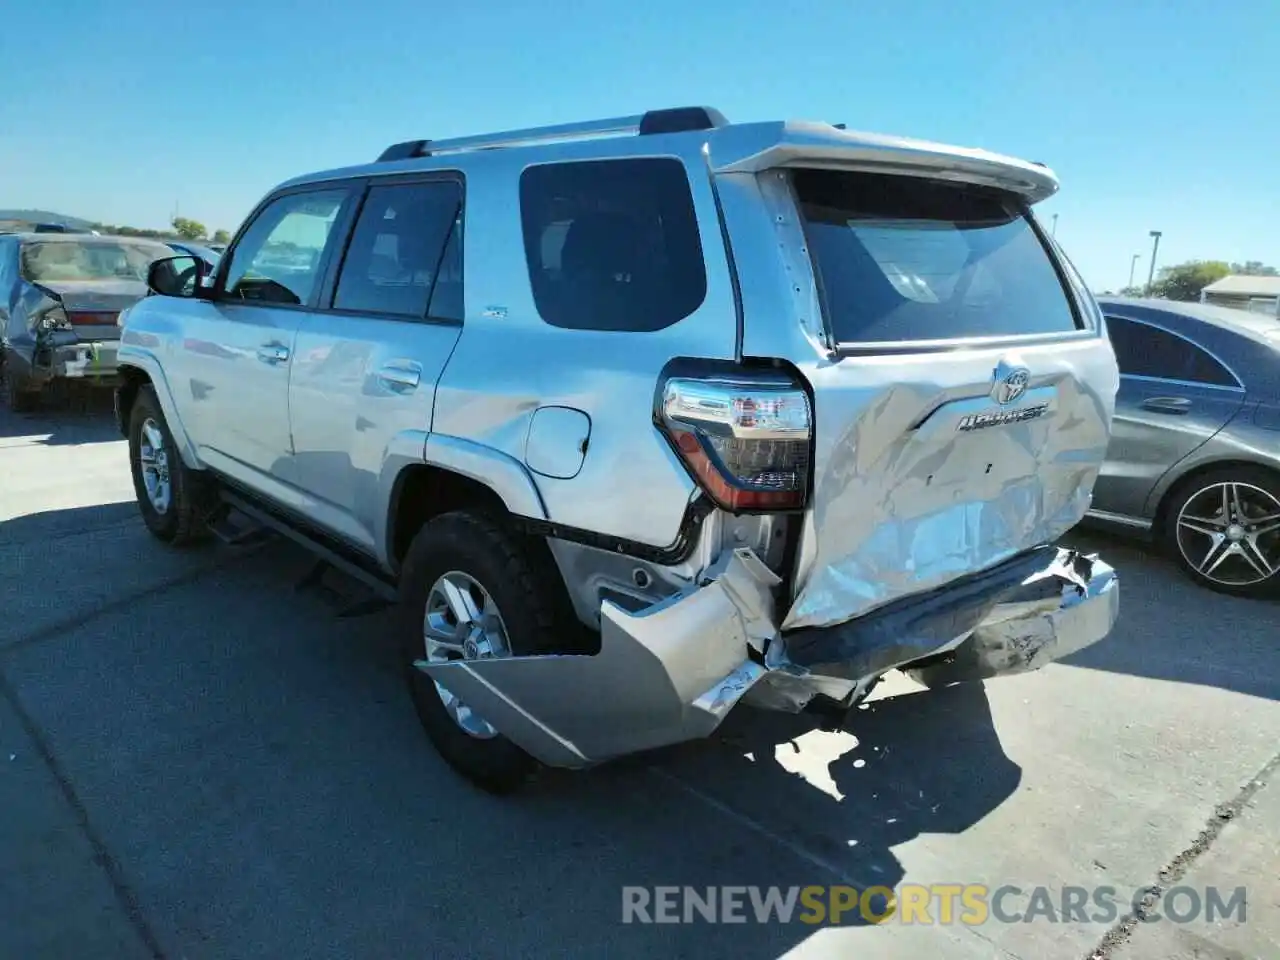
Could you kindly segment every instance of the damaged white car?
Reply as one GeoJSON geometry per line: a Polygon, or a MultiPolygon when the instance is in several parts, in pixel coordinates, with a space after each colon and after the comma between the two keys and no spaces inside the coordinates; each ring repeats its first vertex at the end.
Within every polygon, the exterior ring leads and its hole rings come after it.
{"type": "Polygon", "coordinates": [[[1107,446],[1119,375],[1099,312],[1081,278],[1030,213],[1058,184],[1045,166],[972,150],[794,122],[731,124],[711,108],[680,108],[603,121],[389,147],[375,163],[300,177],[268,193],[209,276],[181,259],[153,270],[152,292],[124,318],[117,411],[130,451],[141,514],[154,534],[177,545],[244,518],[285,533],[400,604],[408,684],[429,737],[452,766],[490,790],[512,790],[542,764],[575,768],[710,734],[738,703],[841,717],[888,671],[902,668],[928,685],[988,678],[1037,668],[1105,637],[1118,615],[1118,579],[1104,562],[1054,545],[1085,513],[1107,446]]]}

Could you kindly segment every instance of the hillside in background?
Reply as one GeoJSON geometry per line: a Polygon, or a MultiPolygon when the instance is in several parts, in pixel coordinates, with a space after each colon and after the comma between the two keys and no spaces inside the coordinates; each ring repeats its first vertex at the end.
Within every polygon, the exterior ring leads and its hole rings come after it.
{"type": "Polygon", "coordinates": [[[90,229],[93,225],[90,221],[45,210],[33,209],[0,209],[0,221],[10,221],[30,223],[62,223],[73,229],[80,230],[90,229]]]}

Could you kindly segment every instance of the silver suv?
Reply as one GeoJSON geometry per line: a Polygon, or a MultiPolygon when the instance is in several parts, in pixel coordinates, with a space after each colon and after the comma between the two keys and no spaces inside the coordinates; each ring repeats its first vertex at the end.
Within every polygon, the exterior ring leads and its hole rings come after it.
{"type": "Polygon", "coordinates": [[[541,765],[577,767],[710,734],[738,702],[840,720],[889,669],[903,669],[928,686],[1031,670],[1105,637],[1118,614],[1118,580],[1105,563],[1053,545],[1085,513],[1107,446],[1119,375],[1099,312],[1079,276],[1029,212],[1058,185],[1046,167],[970,149],[851,132],[825,123],[730,123],[710,108],[678,108],[605,121],[389,147],[375,163],[298,177],[270,192],[241,228],[211,277],[190,257],[156,263],[148,296],[125,316],[117,403],[143,519],[156,537],[178,545],[238,517],[283,532],[399,603],[408,684],[429,737],[452,766],[490,790],[512,790],[541,765]]]}

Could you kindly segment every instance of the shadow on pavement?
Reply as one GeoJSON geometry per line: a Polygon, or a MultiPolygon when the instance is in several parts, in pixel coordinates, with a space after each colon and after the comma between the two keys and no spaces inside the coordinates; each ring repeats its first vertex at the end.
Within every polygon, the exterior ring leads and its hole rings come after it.
{"type": "Polygon", "coordinates": [[[41,539],[51,539],[134,523],[141,524],[137,503],[131,501],[118,503],[105,504],[40,512],[6,519],[0,518],[0,544],[14,544],[41,539]]]}
{"type": "Polygon", "coordinates": [[[1210,686],[1254,696],[1280,700],[1280,605],[1276,600],[1254,600],[1231,597],[1210,591],[1188,580],[1173,561],[1161,555],[1155,547],[1117,537],[1092,529],[1078,528],[1066,538],[1073,546],[1099,554],[1120,573],[1122,613],[1109,637],[1062,661],[1070,665],[1162,680],[1210,686]]]}
{"type": "Polygon", "coordinates": [[[80,387],[52,391],[43,397],[39,408],[29,413],[15,414],[6,410],[0,410],[0,439],[23,437],[39,438],[38,442],[48,446],[122,440],[114,422],[113,395],[111,389],[80,387]]]}

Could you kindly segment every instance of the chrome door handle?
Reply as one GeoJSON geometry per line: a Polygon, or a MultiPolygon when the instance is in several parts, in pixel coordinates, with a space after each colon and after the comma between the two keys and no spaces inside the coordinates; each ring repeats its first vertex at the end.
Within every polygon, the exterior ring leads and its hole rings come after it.
{"type": "Polygon", "coordinates": [[[420,384],[421,368],[416,364],[409,365],[387,364],[380,368],[377,374],[378,378],[384,382],[400,387],[415,388],[420,384]]]}
{"type": "Polygon", "coordinates": [[[1191,409],[1191,403],[1189,399],[1177,397],[1151,397],[1142,402],[1143,408],[1154,412],[1172,414],[1185,414],[1191,409]]]}
{"type": "Polygon", "coordinates": [[[271,364],[281,363],[288,360],[289,356],[289,350],[285,346],[278,344],[265,344],[257,350],[257,356],[259,360],[271,364]]]}

